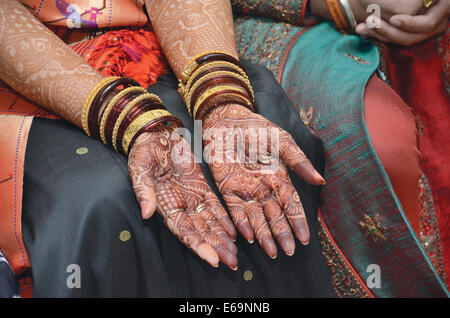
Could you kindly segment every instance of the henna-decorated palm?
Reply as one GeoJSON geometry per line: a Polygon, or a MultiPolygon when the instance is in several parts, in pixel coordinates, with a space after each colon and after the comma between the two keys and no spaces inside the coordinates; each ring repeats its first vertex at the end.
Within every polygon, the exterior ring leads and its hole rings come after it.
{"type": "Polygon", "coordinates": [[[171,129],[161,125],[150,132],[140,135],[130,152],[128,163],[129,173],[137,199],[140,204],[143,218],[147,219],[151,217],[156,209],[163,218],[170,231],[199,256],[213,266],[217,268],[219,260],[234,270],[237,266],[236,248],[230,237],[234,239],[236,235],[234,226],[220,202],[209,187],[186,141],[171,129]]]}
{"type": "Polygon", "coordinates": [[[312,184],[318,185],[326,183],[289,134],[263,117],[239,105],[228,105],[214,110],[207,116],[203,122],[205,150],[205,158],[208,162],[212,174],[233,219],[239,231],[247,241],[253,242],[255,236],[266,253],[274,259],[277,255],[277,250],[273,237],[274,235],[287,256],[295,252],[295,243],[291,228],[299,240],[304,244],[308,244],[310,235],[306,217],[298,193],[292,184],[288,174],[287,167],[291,169],[304,180],[312,184]]]}

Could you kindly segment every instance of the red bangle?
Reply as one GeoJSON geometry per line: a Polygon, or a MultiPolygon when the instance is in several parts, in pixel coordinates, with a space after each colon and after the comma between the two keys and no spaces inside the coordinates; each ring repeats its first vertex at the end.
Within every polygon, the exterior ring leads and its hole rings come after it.
{"type": "Polygon", "coordinates": [[[145,93],[143,92],[135,92],[135,91],[128,94],[127,94],[113,107],[107,119],[107,121],[105,127],[105,137],[109,145],[112,141],[112,135],[114,126],[119,116],[122,111],[130,101],[139,96],[145,93]]]}
{"type": "Polygon", "coordinates": [[[107,85],[98,92],[94,98],[89,111],[88,116],[88,123],[89,131],[91,132],[91,136],[95,138],[100,139],[99,123],[98,124],[99,118],[99,112],[102,105],[105,101],[109,94],[122,85],[125,87],[136,86],[141,86],[138,82],[131,78],[124,77],[113,81],[108,85],[107,85]]]}
{"type": "Polygon", "coordinates": [[[209,89],[214,87],[216,86],[220,86],[220,84],[229,83],[242,87],[247,93],[250,100],[251,99],[252,101],[252,94],[250,90],[246,84],[238,79],[230,76],[223,75],[206,81],[199,86],[192,95],[190,101],[189,100],[191,107],[191,113],[193,112],[193,108],[195,104],[195,102],[198,98],[202,94],[209,89]]]}
{"type": "Polygon", "coordinates": [[[190,87],[186,87],[187,91],[191,87],[200,79],[204,76],[211,73],[221,71],[225,71],[234,73],[242,76],[243,75],[236,70],[228,67],[223,66],[221,67],[213,67],[209,69],[207,69],[201,72],[194,78],[190,84],[190,87]]]}
{"type": "Polygon", "coordinates": [[[196,59],[195,62],[200,66],[205,63],[209,62],[218,61],[224,61],[229,62],[234,64],[240,68],[247,74],[243,65],[235,58],[230,55],[225,54],[216,52],[206,54],[196,59]]]}

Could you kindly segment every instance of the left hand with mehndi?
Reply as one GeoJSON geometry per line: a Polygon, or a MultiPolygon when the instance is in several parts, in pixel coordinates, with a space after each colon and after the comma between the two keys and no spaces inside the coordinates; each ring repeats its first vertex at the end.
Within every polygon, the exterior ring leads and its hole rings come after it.
{"type": "Polygon", "coordinates": [[[290,224],[297,238],[305,245],[309,243],[310,234],[303,207],[298,194],[292,184],[288,174],[288,167],[304,180],[315,185],[325,184],[324,180],[315,169],[302,151],[288,133],[261,116],[240,105],[226,105],[212,110],[203,121],[203,137],[205,144],[205,158],[208,162],[210,170],[234,221],[239,231],[247,241],[253,242],[255,236],[266,253],[272,258],[277,257],[277,250],[273,237],[275,237],[286,254],[293,255],[295,250],[295,242],[291,231],[290,224]],[[239,143],[234,137],[223,142],[216,143],[221,133],[232,134],[237,131],[250,132],[243,137],[244,143],[239,143]],[[267,131],[269,136],[276,136],[278,140],[270,140],[264,144],[262,131],[267,131]],[[244,160],[228,160],[230,156],[236,158],[243,154],[244,160]],[[251,157],[257,160],[250,161],[251,157]],[[252,153],[252,149],[258,152],[252,153]],[[276,133],[274,135],[269,130],[276,133]]]}

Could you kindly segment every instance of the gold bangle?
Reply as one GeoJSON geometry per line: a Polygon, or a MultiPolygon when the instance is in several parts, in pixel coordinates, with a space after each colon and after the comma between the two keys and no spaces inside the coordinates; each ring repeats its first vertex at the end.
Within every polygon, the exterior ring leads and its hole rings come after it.
{"type": "Polygon", "coordinates": [[[196,113],[199,107],[207,98],[216,93],[227,90],[236,91],[242,93],[248,93],[242,88],[233,86],[225,85],[223,86],[217,86],[210,89],[203,93],[197,100],[194,107],[192,114],[193,118],[196,118],[196,113]]]}
{"type": "Polygon", "coordinates": [[[106,107],[103,113],[100,124],[100,131],[101,139],[103,143],[107,144],[105,129],[105,124],[106,126],[107,119],[111,111],[114,107],[118,100],[128,93],[134,91],[146,93],[146,91],[144,88],[137,86],[133,86],[122,90],[112,98],[106,107]]]}
{"type": "Polygon", "coordinates": [[[92,104],[92,102],[95,97],[100,89],[104,86],[115,80],[119,79],[119,77],[109,77],[101,79],[93,88],[92,88],[90,92],[87,96],[84,103],[81,114],[81,124],[83,129],[89,137],[90,136],[91,136],[89,129],[88,118],[88,114],[92,104]]]}
{"type": "Polygon", "coordinates": [[[153,94],[147,93],[145,89],[141,88],[145,91],[145,94],[139,96],[131,101],[121,112],[118,118],[117,119],[113,129],[112,138],[112,145],[116,151],[119,151],[117,145],[117,137],[118,131],[122,122],[130,110],[137,105],[137,104],[146,99],[153,99],[162,104],[161,100],[157,95],[153,94]]]}
{"type": "Polygon", "coordinates": [[[424,7],[427,9],[429,9],[433,4],[433,0],[423,0],[424,7]]]}
{"type": "Polygon", "coordinates": [[[185,99],[185,102],[188,109],[191,109],[191,100],[193,92],[206,81],[217,76],[221,76],[224,75],[232,77],[242,81],[247,87],[251,95],[251,97],[254,101],[254,93],[252,87],[248,78],[242,76],[236,73],[231,72],[227,71],[216,71],[206,75],[197,81],[193,86],[189,88],[188,93],[185,99]]]}
{"type": "Polygon", "coordinates": [[[215,53],[228,55],[232,56],[230,54],[222,51],[206,51],[196,55],[187,62],[181,74],[181,78],[180,81],[185,82],[191,74],[192,72],[198,65],[196,62],[197,59],[205,55],[209,54],[213,54],[215,53]]]}
{"type": "Polygon", "coordinates": [[[197,76],[199,74],[205,70],[209,68],[220,67],[228,67],[240,73],[244,78],[248,78],[247,75],[243,69],[242,69],[238,66],[230,62],[224,61],[215,61],[213,62],[207,63],[199,67],[189,78],[186,84],[183,84],[180,80],[179,85],[179,92],[180,94],[183,98],[187,91],[187,88],[191,86],[192,82],[197,76]]]}
{"type": "Polygon", "coordinates": [[[122,148],[125,154],[128,154],[128,148],[131,141],[138,131],[148,123],[158,118],[165,116],[169,116],[171,115],[167,110],[161,109],[155,109],[157,110],[152,110],[145,113],[136,118],[127,128],[125,131],[124,136],[122,140],[122,148]]]}

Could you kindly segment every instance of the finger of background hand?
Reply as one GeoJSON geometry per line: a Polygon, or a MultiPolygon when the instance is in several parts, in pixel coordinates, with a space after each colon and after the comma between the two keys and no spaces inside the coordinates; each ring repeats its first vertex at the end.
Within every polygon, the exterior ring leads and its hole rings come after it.
{"type": "Polygon", "coordinates": [[[255,201],[250,201],[245,203],[245,212],[250,223],[252,227],[256,237],[261,246],[268,256],[273,259],[277,257],[277,248],[274,241],[268,225],[264,216],[264,213],[261,204],[255,201]]]}
{"type": "Polygon", "coordinates": [[[429,35],[421,33],[409,33],[401,30],[397,28],[382,20],[380,22],[380,27],[378,28],[369,29],[369,36],[374,36],[378,35],[390,42],[402,45],[409,45],[420,42],[428,37],[429,35]]]}
{"type": "Polygon", "coordinates": [[[204,197],[204,201],[207,206],[214,216],[223,227],[230,238],[235,241],[237,233],[234,225],[230,219],[226,211],[220,202],[212,191],[207,191],[204,197]]]}
{"type": "Polygon", "coordinates": [[[129,165],[128,169],[134,192],[139,203],[141,208],[141,214],[143,219],[147,219],[151,217],[154,213],[156,209],[156,196],[154,187],[152,174],[143,167],[141,167],[137,161],[133,160],[129,165]]]}
{"type": "Polygon", "coordinates": [[[301,178],[307,182],[311,184],[318,185],[324,185],[325,181],[321,175],[316,171],[311,163],[303,152],[298,146],[290,135],[283,131],[280,135],[280,156],[283,162],[287,164],[291,170],[292,170],[301,178]]]}
{"type": "Polygon", "coordinates": [[[440,1],[426,11],[425,15],[418,15],[414,16],[408,15],[395,15],[390,18],[389,21],[391,24],[407,32],[420,33],[429,33],[433,32],[443,20],[447,17],[448,13],[448,8],[449,6],[448,1],[440,1]]]}
{"type": "Polygon", "coordinates": [[[244,204],[243,200],[234,194],[227,193],[222,195],[225,202],[235,224],[238,230],[241,234],[248,242],[253,243],[254,241],[254,234],[246,215],[244,209],[244,204]]]}
{"type": "Polygon", "coordinates": [[[273,235],[275,236],[281,247],[286,254],[290,256],[294,254],[295,248],[295,243],[290,226],[285,217],[278,202],[272,197],[267,198],[262,200],[262,205],[266,219],[268,222],[273,235]]]}
{"type": "Polygon", "coordinates": [[[307,245],[309,243],[310,235],[308,224],[306,218],[303,207],[298,194],[295,188],[291,185],[290,181],[286,180],[282,185],[276,188],[276,197],[283,211],[290,223],[293,230],[297,237],[303,245],[307,245]]]}
{"type": "Polygon", "coordinates": [[[362,23],[358,24],[355,30],[356,33],[362,37],[365,38],[371,37],[384,42],[391,42],[387,39],[385,38],[373,31],[365,24],[367,23],[362,23]]]}

